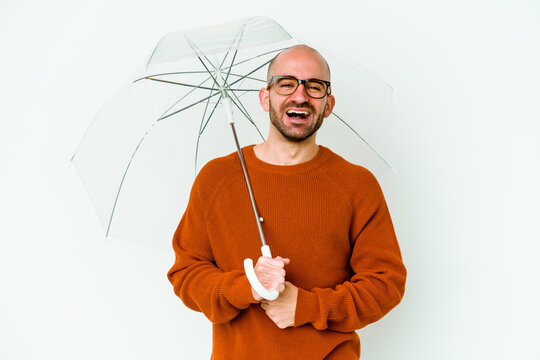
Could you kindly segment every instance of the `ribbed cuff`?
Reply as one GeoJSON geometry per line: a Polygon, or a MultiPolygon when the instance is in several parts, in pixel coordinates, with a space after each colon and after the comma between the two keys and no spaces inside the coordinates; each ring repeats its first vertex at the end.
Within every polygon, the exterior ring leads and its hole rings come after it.
{"type": "Polygon", "coordinates": [[[311,292],[298,288],[298,292],[297,301],[295,312],[294,327],[302,326],[302,325],[316,321],[318,317],[319,311],[319,307],[317,295],[315,293],[311,292]]]}
{"type": "Polygon", "coordinates": [[[238,271],[239,273],[237,277],[232,281],[229,288],[226,293],[226,297],[231,304],[235,307],[241,309],[245,309],[249,307],[253,303],[259,303],[259,301],[255,300],[252,293],[251,286],[246,276],[243,271],[238,271]]]}

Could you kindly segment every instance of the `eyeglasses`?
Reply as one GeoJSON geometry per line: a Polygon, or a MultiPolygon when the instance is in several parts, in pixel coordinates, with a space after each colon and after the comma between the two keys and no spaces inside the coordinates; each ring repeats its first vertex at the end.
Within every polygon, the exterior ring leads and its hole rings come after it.
{"type": "Polygon", "coordinates": [[[307,95],[315,99],[320,99],[330,93],[330,83],[331,82],[317,79],[300,80],[292,76],[272,76],[268,82],[267,89],[269,88],[271,83],[274,82],[274,87],[277,94],[282,95],[290,95],[294,93],[300,84],[304,84],[304,89],[307,95]]]}

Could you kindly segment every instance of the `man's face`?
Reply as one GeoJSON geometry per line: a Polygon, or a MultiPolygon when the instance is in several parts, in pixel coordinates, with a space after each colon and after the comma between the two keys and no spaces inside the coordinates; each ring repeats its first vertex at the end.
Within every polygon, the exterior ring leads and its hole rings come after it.
{"type": "Polygon", "coordinates": [[[291,142],[300,142],[310,137],[319,129],[323,122],[324,118],[324,114],[319,111],[311,104],[307,101],[300,103],[293,101],[283,102],[279,111],[278,111],[269,98],[269,103],[270,107],[269,111],[271,123],[280,133],[285,139],[291,142]],[[302,114],[309,112],[308,116],[302,114]],[[301,116],[298,112],[302,112],[301,116]]]}
{"type": "MultiPolygon", "coordinates": [[[[290,95],[278,95],[273,88],[273,83],[269,89],[261,89],[260,96],[262,107],[270,113],[271,124],[285,139],[291,142],[301,142],[311,137],[321,126],[325,117],[330,116],[334,103],[334,96],[328,95],[320,99],[315,99],[308,96],[302,84],[298,86],[294,93],[290,95]]],[[[270,76],[277,76],[290,75],[302,80],[309,79],[319,79],[329,81],[329,75],[327,67],[323,59],[311,50],[302,48],[285,51],[277,58],[272,67],[270,76]]]]}

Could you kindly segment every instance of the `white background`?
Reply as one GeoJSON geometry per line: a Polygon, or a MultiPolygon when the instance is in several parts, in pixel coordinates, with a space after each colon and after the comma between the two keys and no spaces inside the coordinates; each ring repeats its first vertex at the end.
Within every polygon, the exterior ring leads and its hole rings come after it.
{"type": "Polygon", "coordinates": [[[28,1],[0,0],[0,219],[0,359],[209,359],[211,327],[203,315],[187,310],[174,294],[166,278],[174,254],[119,240],[105,240],[96,216],[69,159],[97,110],[114,94],[163,34],[255,15],[270,15],[294,35],[343,51],[395,87],[393,128],[394,148],[393,162],[400,174],[379,179],[388,201],[409,274],[406,295],[401,304],[382,320],[359,331],[362,342],[362,359],[540,359],[538,324],[540,320],[537,258],[540,250],[539,132],[540,66],[540,4],[536,1],[405,1],[391,0],[346,2],[334,1],[107,1],[28,1]]]}

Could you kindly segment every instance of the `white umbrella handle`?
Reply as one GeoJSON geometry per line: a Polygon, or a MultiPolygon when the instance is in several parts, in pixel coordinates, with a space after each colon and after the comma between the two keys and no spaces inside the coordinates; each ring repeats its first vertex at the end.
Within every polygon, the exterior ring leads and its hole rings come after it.
{"type": "MultiPolygon", "coordinates": [[[[253,262],[249,257],[244,260],[244,269],[247,277],[251,285],[256,292],[263,298],[267,300],[274,300],[278,297],[279,293],[277,290],[269,291],[265,288],[262,285],[258,279],[254,271],[253,262]]],[[[269,246],[264,244],[261,248],[262,255],[268,257],[272,257],[269,246]]]]}

